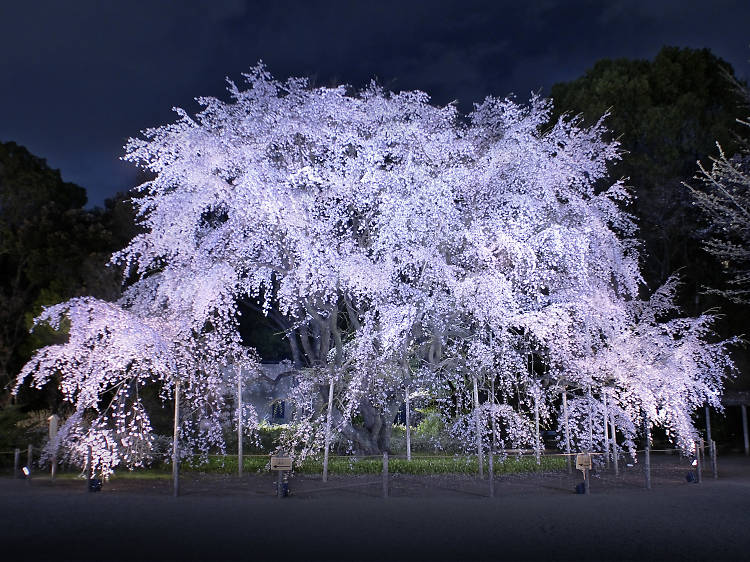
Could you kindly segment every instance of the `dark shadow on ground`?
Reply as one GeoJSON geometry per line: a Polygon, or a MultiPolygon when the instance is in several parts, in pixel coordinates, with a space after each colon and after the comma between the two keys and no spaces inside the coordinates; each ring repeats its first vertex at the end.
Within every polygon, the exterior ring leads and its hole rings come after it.
{"type": "Polygon", "coordinates": [[[644,490],[641,466],[626,468],[619,478],[604,470],[594,476],[590,497],[572,493],[579,474],[556,473],[503,476],[495,481],[496,498],[487,498],[488,480],[462,476],[417,477],[398,475],[390,479],[390,497],[383,500],[380,476],[334,477],[324,484],[319,476],[296,476],[291,479],[292,496],[282,500],[274,498],[273,474],[254,474],[243,477],[187,475],[182,479],[183,496],[172,498],[169,480],[114,479],[99,493],[85,493],[82,481],[36,478],[31,482],[0,478],[0,560],[254,560],[335,561],[574,560],[750,560],[750,458],[722,457],[718,481],[705,474],[703,484],[688,484],[684,478],[689,466],[675,458],[654,459],[653,490],[644,490]]]}

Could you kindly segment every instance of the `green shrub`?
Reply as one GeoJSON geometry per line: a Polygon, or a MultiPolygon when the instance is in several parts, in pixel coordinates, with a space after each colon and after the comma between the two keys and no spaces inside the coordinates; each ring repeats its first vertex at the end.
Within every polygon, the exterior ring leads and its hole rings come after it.
{"type": "Polygon", "coordinates": [[[444,430],[444,424],[441,416],[435,409],[431,408],[424,408],[416,410],[424,416],[421,422],[417,425],[415,433],[417,437],[430,438],[436,438],[440,437],[444,430]]]}
{"type": "MultiPolygon", "coordinates": [[[[446,456],[426,455],[413,457],[411,461],[393,456],[389,460],[389,472],[396,474],[428,475],[437,474],[465,474],[469,475],[478,473],[478,462],[475,456],[446,456]]],[[[548,471],[564,469],[566,465],[563,457],[550,457],[542,456],[541,462],[538,466],[534,457],[508,457],[503,460],[496,454],[494,468],[495,474],[505,474],[548,471]]],[[[357,475],[366,474],[380,474],[382,470],[382,457],[367,457],[363,458],[334,456],[329,458],[329,473],[357,475]]],[[[235,474],[237,470],[237,457],[230,455],[225,456],[215,455],[202,460],[197,459],[192,462],[183,464],[186,470],[222,474],[235,474]]],[[[243,458],[243,471],[248,472],[264,472],[269,470],[270,455],[248,455],[243,458]]],[[[314,458],[295,466],[295,472],[303,474],[322,474],[322,459],[314,458]]],[[[485,458],[484,467],[488,470],[488,459],[485,458]]]]}

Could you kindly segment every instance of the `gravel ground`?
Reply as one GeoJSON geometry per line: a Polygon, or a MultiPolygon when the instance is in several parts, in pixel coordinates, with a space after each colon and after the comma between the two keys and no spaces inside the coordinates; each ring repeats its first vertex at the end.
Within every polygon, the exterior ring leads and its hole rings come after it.
{"type": "Polygon", "coordinates": [[[381,476],[332,476],[326,484],[317,476],[297,475],[290,479],[291,496],[280,501],[274,497],[273,474],[251,474],[244,477],[192,474],[182,476],[180,497],[173,499],[169,480],[113,479],[98,493],[86,493],[81,481],[36,478],[30,483],[0,477],[0,560],[281,560],[312,561],[461,560],[750,560],[750,458],[722,457],[718,481],[705,474],[702,485],[686,483],[687,465],[676,457],[654,458],[653,490],[645,490],[641,467],[628,468],[618,478],[605,470],[593,476],[590,497],[572,493],[580,474],[554,473],[505,476],[495,479],[495,498],[488,498],[488,481],[465,476],[392,476],[389,499],[383,499],[381,476]]]}

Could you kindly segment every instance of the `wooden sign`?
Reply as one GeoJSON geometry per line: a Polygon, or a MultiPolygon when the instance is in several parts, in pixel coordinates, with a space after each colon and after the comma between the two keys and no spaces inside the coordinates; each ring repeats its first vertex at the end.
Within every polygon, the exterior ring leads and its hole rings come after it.
{"type": "Polygon", "coordinates": [[[576,457],[576,468],[579,470],[590,470],[592,467],[592,463],[591,454],[587,453],[579,453],[576,457]]]}
{"type": "Polygon", "coordinates": [[[270,469],[273,471],[291,471],[292,467],[292,461],[291,457],[287,456],[271,456],[270,469]]]}

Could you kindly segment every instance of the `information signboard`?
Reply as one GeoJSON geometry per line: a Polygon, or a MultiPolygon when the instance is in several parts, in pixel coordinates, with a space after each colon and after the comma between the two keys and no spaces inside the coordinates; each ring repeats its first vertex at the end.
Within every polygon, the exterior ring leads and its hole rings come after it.
{"type": "Polygon", "coordinates": [[[292,467],[292,461],[291,457],[287,456],[271,456],[271,461],[270,466],[272,471],[291,471],[292,467]]]}
{"type": "Polygon", "coordinates": [[[592,467],[592,463],[591,454],[587,453],[579,453],[576,457],[576,468],[579,470],[590,470],[592,467]]]}

